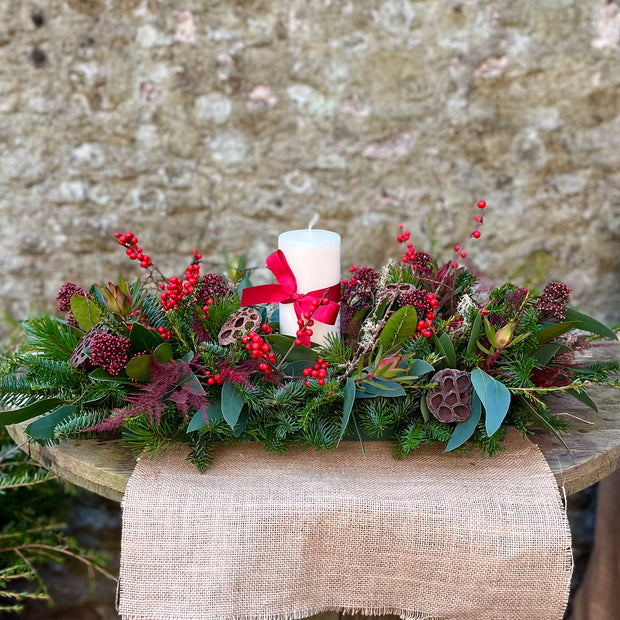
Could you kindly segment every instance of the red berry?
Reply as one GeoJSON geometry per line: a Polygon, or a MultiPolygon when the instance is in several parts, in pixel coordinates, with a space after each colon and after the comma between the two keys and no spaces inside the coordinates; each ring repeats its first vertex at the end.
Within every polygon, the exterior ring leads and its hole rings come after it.
{"type": "Polygon", "coordinates": [[[477,204],[478,208],[483,209],[486,207],[486,202],[484,201],[479,201],[477,204]]]}
{"type": "Polygon", "coordinates": [[[464,258],[467,256],[467,252],[464,251],[460,253],[460,255],[463,259],[464,258]]]}
{"type": "Polygon", "coordinates": [[[454,250],[455,252],[459,252],[461,249],[461,245],[457,244],[456,246],[455,244],[454,250]]]}
{"type": "Polygon", "coordinates": [[[481,232],[479,230],[475,230],[472,234],[473,237],[475,238],[479,238],[481,236],[481,232]]]}

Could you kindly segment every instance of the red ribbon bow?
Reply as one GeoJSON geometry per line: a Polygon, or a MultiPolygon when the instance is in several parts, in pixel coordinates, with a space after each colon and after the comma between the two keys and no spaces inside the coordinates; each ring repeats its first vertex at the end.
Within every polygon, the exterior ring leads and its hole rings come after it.
{"type": "MultiPolygon", "coordinates": [[[[278,283],[251,287],[243,289],[241,304],[245,306],[266,303],[293,303],[296,315],[300,319],[304,313],[312,313],[313,319],[326,324],[335,324],[339,312],[340,290],[340,283],[336,284],[327,288],[298,294],[296,279],[282,251],[278,250],[265,259],[267,266],[275,276],[278,283]],[[313,302],[319,304],[315,311],[312,307],[313,302]]],[[[305,346],[310,346],[310,338],[305,335],[299,338],[305,346]]]]}

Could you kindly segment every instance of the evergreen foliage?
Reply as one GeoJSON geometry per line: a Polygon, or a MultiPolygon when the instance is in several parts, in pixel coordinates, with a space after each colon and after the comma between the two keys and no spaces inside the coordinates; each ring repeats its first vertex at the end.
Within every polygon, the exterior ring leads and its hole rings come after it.
{"type": "MultiPolygon", "coordinates": [[[[47,442],[118,431],[138,451],[157,452],[179,441],[191,445],[191,459],[201,470],[209,465],[216,442],[261,441],[269,451],[283,452],[296,443],[320,449],[335,447],[341,440],[393,439],[395,455],[403,458],[424,443],[450,443],[450,449],[460,448],[467,440],[489,455],[500,449],[505,425],[513,425],[525,435],[536,424],[558,434],[567,422],[550,413],[543,398],[566,393],[588,402],[587,388],[594,383],[619,384],[612,378],[620,365],[615,361],[581,364],[576,356],[598,337],[616,337],[606,326],[567,307],[569,288],[554,282],[540,295],[506,282],[486,296],[476,289],[476,278],[456,261],[439,266],[428,253],[408,247],[400,265],[391,262],[379,273],[368,267],[358,268],[342,286],[343,333],[311,348],[302,342],[311,335],[315,311],[330,299],[317,297],[310,312],[299,312],[297,336],[279,334],[278,319],[271,306],[260,308],[260,327],[240,312],[239,290],[250,285],[246,272],[236,272],[234,282],[209,273],[200,280],[197,252],[184,277],[165,279],[137,245],[131,232],[117,237],[148,272],[148,287],[138,281],[92,288],[88,296],[77,285],[64,285],[63,309],[72,306],[65,321],[48,315],[25,322],[26,338],[15,353],[6,355],[0,367],[0,425],[47,415],[37,441],[47,442]],[[430,395],[448,398],[437,378],[443,369],[464,374],[470,382],[463,406],[471,414],[474,401],[481,405],[464,432],[455,418],[442,420],[430,395]],[[230,345],[222,346],[217,339],[223,325],[231,316],[238,326],[230,345]]],[[[399,242],[409,239],[409,233],[400,233],[399,242]]]]}
{"type": "Polygon", "coordinates": [[[64,533],[59,500],[60,483],[56,481],[54,475],[30,459],[12,443],[5,430],[0,430],[0,614],[21,614],[28,600],[44,600],[52,603],[48,589],[39,572],[38,564],[51,562],[60,564],[70,558],[77,559],[88,569],[90,576],[94,570],[111,579],[115,579],[104,570],[106,558],[83,548],[74,539],[64,533]]]}

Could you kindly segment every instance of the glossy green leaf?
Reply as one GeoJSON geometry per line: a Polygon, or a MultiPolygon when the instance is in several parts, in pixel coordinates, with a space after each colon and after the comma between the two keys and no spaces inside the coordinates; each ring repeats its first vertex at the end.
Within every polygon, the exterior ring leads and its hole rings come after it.
{"type": "Polygon", "coordinates": [[[481,324],[482,318],[480,312],[477,312],[475,318],[473,322],[472,327],[470,334],[466,351],[468,355],[472,355],[476,353],[478,340],[479,340],[481,331],[481,324]]]}
{"type": "Polygon", "coordinates": [[[471,380],[475,391],[485,409],[485,425],[487,433],[490,437],[498,430],[504,420],[509,408],[511,399],[511,395],[507,387],[495,379],[479,368],[475,368],[471,374],[471,380]]]}
{"type": "Polygon", "coordinates": [[[348,377],[344,387],[344,395],[343,410],[341,426],[341,431],[339,441],[341,440],[348,425],[356,394],[356,384],[354,380],[348,377]]]}
{"type": "Polygon", "coordinates": [[[482,409],[480,400],[475,390],[472,396],[472,415],[466,420],[457,424],[449,440],[445,450],[447,452],[454,450],[466,442],[474,433],[478,423],[480,421],[482,409]]]}
{"type": "Polygon", "coordinates": [[[71,311],[78,324],[84,331],[88,331],[94,327],[98,323],[101,318],[101,312],[95,303],[88,300],[84,295],[74,294],[70,300],[71,311]]]}
{"type": "MultiPolygon", "coordinates": [[[[270,334],[264,338],[269,344],[276,355],[282,357],[288,352],[295,340],[293,337],[280,334],[270,334]]],[[[300,346],[294,346],[287,358],[286,362],[305,361],[314,363],[318,358],[318,354],[314,349],[302,345],[300,346]]]]}
{"type": "Polygon", "coordinates": [[[441,367],[456,368],[456,354],[451,340],[448,334],[444,333],[439,338],[435,338],[436,347],[438,351],[444,358],[441,363],[441,367]]]}
{"type": "Polygon", "coordinates": [[[570,454],[572,454],[571,450],[562,437],[558,430],[551,425],[525,398],[521,397],[521,401],[535,419],[538,420],[541,425],[547,429],[547,431],[556,436],[570,454]]]}
{"type": "Polygon", "coordinates": [[[34,439],[39,440],[48,440],[53,439],[53,432],[55,427],[64,420],[74,414],[76,407],[75,405],[63,405],[54,411],[32,422],[26,429],[27,434],[34,439]]]}
{"type": "Polygon", "coordinates": [[[569,348],[558,343],[546,343],[541,345],[540,345],[532,355],[541,367],[545,366],[559,353],[567,352],[569,348]]]}
{"type": "Polygon", "coordinates": [[[133,323],[130,334],[130,342],[135,353],[149,353],[160,345],[166,341],[163,338],[156,330],[148,329],[139,323],[133,323]]]}
{"type": "Polygon", "coordinates": [[[240,414],[244,404],[244,400],[242,395],[233,383],[227,382],[223,385],[221,397],[221,408],[223,417],[232,429],[234,429],[237,423],[240,414]]]}
{"type": "Polygon", "coordinates": [[[153,353],[153,357],[157,362],[162,363],[168,363],[172,360],[173,356],[172,345],[168,342],[163,342],[154,349],[153,353]]]}
{"type": "Polygon", "coordinates": [[[61,399],[53,398],[38,400],[18,409],[0,412],[0,427],[12,424],[16,424],[37,416],[47,413],[63,402],[61,399]]]}
{"type": "Polygon", "coordinates": [[[289,377],[302,377],[303,370],[313,365],[312,362],[303,360],[297,361],[285,364],[284,369],[285,374],[289,377]]]}
{"type": "Polygon", "coordinates": [[[382,346],[386,352],[394,349],[411,337],[415,334],[418,322],[416,309],[412,306],[404,306],[392,314],[381,332],[377,343],[382,346]]]}
{"type": "Polygon", "coordinates": [[[106,382],[113,383],[120,383],[131,384],[132,382],[124,373],[117,375],[112,375],[104,370],[103,368],[97,368],[89,373],[89,377],[94,381],[106,382]]]}
{"type": "Polygon", "coordinates": [[[543,344],[552,341],[577,326],[577,323],[573,321],[565,321],[560,323],[552,324],[540,331],[536,336],[539,343],[543,344]]]}
{"type": "Polygon", "coordinates": [[[604,324],[587,315],[581,313],[571,308],[567,308],[565,314],[565,319],[568,321],[575,322],[575,328],[599,335],[605,338],[616,340],[618,339],[614,331],[604,324]]]}
{"type": "Polygon", "coordinates": [[[129,377],[137,381],[144,382],[150,381],[151,377],[151,355],[140,355],[131,358],[126,367],[126,372],[129,377]]]}
{"type": "Polygon", "coordinates": [[[589,396],[585,391],[580,391],[571,389],[566,392],[598,413],[598,409],[595,403],[589,396]]]}

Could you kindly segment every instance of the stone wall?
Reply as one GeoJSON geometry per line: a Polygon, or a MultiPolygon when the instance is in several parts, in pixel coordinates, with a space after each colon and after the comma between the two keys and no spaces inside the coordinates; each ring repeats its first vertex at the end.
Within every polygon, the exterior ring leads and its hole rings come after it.
{"type": "Polygon", "coordinates": [[[470,245],[469,264],[493,277],[530,285],[561,278],[571,284],[579,307],[609,322],[620,322],[620,107],[619,103],[620,5],[613,0],[357,0],[185,0],[1,0],[0,5],[0,239],[0,306],[16,319],[53,305],[56,291],[66,279],[84,285],[139,274],[112,237],[116,230],[132,230],[164,273],[181,275],[194,246],[206,256],[204,271],[222,269],[224,248],[231,254],[247,253],[251,265],[262,266],[282,230],[305,227],[314,212],[321,215],[320,225],[343,236],[343,268],[352,263],[377,265],[400,252],[394,238],[400,221],[409,226],[415,246],[451,255],[451,247],[471,233],[478,199],[489,203],[481,239],[470,245]]]}

